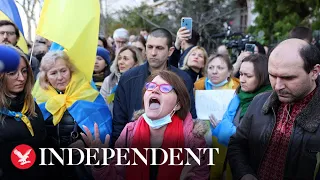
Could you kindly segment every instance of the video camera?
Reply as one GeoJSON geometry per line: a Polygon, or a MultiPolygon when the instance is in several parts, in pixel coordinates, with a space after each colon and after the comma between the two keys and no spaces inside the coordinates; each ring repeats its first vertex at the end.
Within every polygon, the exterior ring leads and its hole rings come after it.
{"type": "Polygon", "coordinates": [[[245,44],[246,44],[251,41],[253,41],[253,37],[249,35],[247,35],[243,37],[241,36],[240,38],[236,39],[231,38],[227,38],[224,43],[228,50],[229,49],[234,49],[240,52],[244,50],[245,48],[245,44]]]}

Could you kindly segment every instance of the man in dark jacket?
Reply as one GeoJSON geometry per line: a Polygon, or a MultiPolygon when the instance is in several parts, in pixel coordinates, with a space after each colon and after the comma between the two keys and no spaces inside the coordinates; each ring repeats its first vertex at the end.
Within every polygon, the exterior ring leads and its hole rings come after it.
{"type": "Polygon", "coordinates": [[[193,118],[196,118],[196,113],[194,99],[193,88],[193,84],[191,79],[188,74],[172,66],[168,65],[168,58],[174,50],[172,46],[172,37],[169,31],[163,28],[159,28],[152,31],[149,35],[147,39],[146,48],[147,62],[139,67],[136,67],[128,71],[121,76],[115,95],[113,112],[114,116],[113,123],[113,133],[112,141],[114,145],[121,132],[125,126],[132,118],[134,111],[142,109],[142,90],[145,84],[147,77],[153,73],[167,69],[174,72],[178,75],[183,79],[190,94],[191,100],[191,111],[193,118]]]}
{"type": "Polygon", "coordinates": [[[271,84],[274,91],[258,95],[251,103],[235,134],[230,139],[227,157],[229,161],[234,179],[257,179],[262,180],[266,179],[270,180],[277,179],[313,179],[315,167],[317,161],[316,156],[317,152],[320,151],[320,112],[319,108],[320,102],[320,90],[319,86],[320,80],[318,77],[320,70],[320,51],[314,46],[300,39],[289,39],[280,43],[271,53],[269,59],[268,70],[271,84]]]}

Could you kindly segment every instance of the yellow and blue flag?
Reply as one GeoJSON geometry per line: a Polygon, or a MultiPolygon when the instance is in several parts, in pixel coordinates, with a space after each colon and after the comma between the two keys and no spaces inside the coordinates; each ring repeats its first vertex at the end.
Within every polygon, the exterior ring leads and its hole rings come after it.
{"type": "Polygon", "coordinates": [[[76,66],[78,70],[84,73],[86,78],[90,81],[92,77],[96,55],[98,39],[100,15],[100,5],[99,0],[45,0],[41,13],[39,23],[36,31],[38,35],[48,39],[62,46],[71,59],[72,63],[76,66]]]}
{"type": "Polygon", "coordinates": [[[73,118],[78,124],[80,128],[84,131],[82,125],[86,125],[93,134],[94,130],[94,122],[97,123],[99,128],[101,141],[104,142],[106,134],[112,135],[112,117],[109,109],[106,104],[104,100],[97,90],[94,89],[89,81],[85,77],[81,72],[77,71],[72,74],[71,79],[65,90],[64,94],[59,94],[51,85],[47,90],[42,88],[39,83],[39,81],[37,81],[34,87],[32,94],[40,108],[42,112],[44,119],[47,120],[51,116],[53,116],[53,125],[57,125],[60,121],[64,114],[67,109],[73,118]]]}
{"type": "Polygon", "coordinates": [[[28,53],[28,49],[27,44],[25,39],[24,34],[23,28],[19,12],[15,3],[13,0],[0,0],[0,20],[8,20],[14,23],[18,28],[20,32],[20,37],[18,43],[17,41],[17,46],[22,49],[24,53],[28,53]]]}
{"type": "Polygon", "coordinates": [[[112,128],[112,116],[104,100],[97,90],[90,83],[92,77],[96,55],[98,39],[100,15],[100,7],[99,0],[45,0],[41,13],[39,23],[36,32],[39,35],[54,42],[53,45],[55,50],[59,49],[65,51],[70,58],[71,62],[77,69],[72,75],[71,80],[63,94],[58,94],[56,90],[51,87],[47,90],[41,88],[38,81],[36,83],[32,93],[42,112],[45,119],[52,115],[54,125],[59,123],[65,111],[68,110],[71,115],[78,124],[81,129],[82,125],[86,125],[93,134],[95,121],[98,125],[101,139],[103,143],[107,133],[111,136],[112,128]]]}

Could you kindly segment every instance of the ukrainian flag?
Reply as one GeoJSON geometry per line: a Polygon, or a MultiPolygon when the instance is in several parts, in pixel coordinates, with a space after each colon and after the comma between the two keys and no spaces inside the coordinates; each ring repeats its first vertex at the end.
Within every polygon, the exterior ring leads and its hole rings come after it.
{"type": "Polygon", "coordinates": [[[41,88],[38,81],[36,83],[32,93],[42,112],[45,119],[52,115],[54,125],[59,123],[64,112],[68,110],[71,115],[78,124],[81,129],[83,124],[88,127],[93,134],[95,121],[98,125],[102,142],[104,142],[107,133],[111,136],[112,128],[112,116],[104,100],[97,90],[93,88],[90,82],[91,81],[96,55],[98,40],[100,13],[100,7],[99,0],[46,0],[43,5],[37,30],[37,34],[54,42],[53,45],[58,46],[58,49],[63,49],[68,55],[73,65],[76,66],[77,71],[72,74],[72,78],[64,93],[59,95],[56,90],[51,87],[47,90],[41,88]]]}
{"type": "Polygon", "coordinates": [[[110,112],[104,100],[97,90],[94,89],[89,81],[88,82],[82,72],[77,71],[72,74],[71,80],[66,88],[64,94],[59,94],[54,88],[50,86],[48,90],[46,90],[40,87],[39,81],[37,81],[34,87],[32,94],[40,108],[42,112],[44,119],[47,120],[51,116],[53,116],[53,124],[56,125],[59,123],[65,111],[68,110],[70,114],[84,132],[82,125],[84,125],[88,127],[93,134],[94,130],[94,123],[96,122],[99,128],[101,141],[104,142],[106,134],[112,135],[112,117],[110,112]]]}
{"type": "Polygon", "coordinates": [[[23,52],[27,54],[28,53],[28,49],[26,41],[24,37],[24,33],[22,24],[19,12],[15,3],[14,0],[0,0],[0,20],[8,20],[14,23],[18,28],[20,32],[20,37],[18,43],[17,41],[17,46],[23,50],[23,52]]]}
{"type": "Polygon", "coordinates": [[[41,13],[39,23],[36,32],[37,34],[54,42],[62,46],[70,58],[73,63],[80,71],[84,73],[86,78],[91,81],[96,57],[96,52],[98,41],[100,14],[100,7],[99,0],[45,0],[41,13]]]}

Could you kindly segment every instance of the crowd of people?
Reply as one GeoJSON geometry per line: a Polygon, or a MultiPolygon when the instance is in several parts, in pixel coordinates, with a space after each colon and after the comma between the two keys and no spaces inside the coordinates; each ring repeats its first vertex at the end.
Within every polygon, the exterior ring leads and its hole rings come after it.
{"type": "MultiPolygon", "coordinates": [[[[92,81],[88,81],[82,72],[77,69],[66,52],[61,50],[50,51],[51,41],[38,36],[27,55],[17,45],[20,36],[18,28],[10,21],[0,20],[0,57],[20,59],[20,63],[17,70],[0,74],[0,179],[42,179],[46,178],[75,179],[198,179],[202,180],[215,179],[267,180],[290,179],[320,179],[319,171],[320,157],[320,116],[319,112],[320,93],[319,87],[320,61],[320,50],[312,44],[312,32],[309,28],[298,27],[289,32],[289,37],[272,48],[266,49],[257,42],[248,42],[256,45],[253,52],[243,51],[232,65],[226,46],[222,45],[214,53],[199,46],[200,35],[195,31],[190,32],[185,28],[179,28],[174,41],[171,33],[163,28],[156,28],[149,32],[143,29],[139,35],[130,35],[129,31],[123,28],[116,29],[112,37],[99,35],[92,81]],[[219,148],[219,153],[214,154],[215,166],[208,166],[209,156],[206,152],[201,157],[201,163],[182,166],[171,166],[167,164],[155,166],[116,166],[116,159],[112,159],[109,166],[40,166],[36,165],[27,170],[19,170],[12,165],[10,158],[11,151],[19,144],[28,144],[39,154],[39,147],[48,147],[57,149],[70,147],[80,148],[191,148],[195,153],[198,148],[219,148]],[[235,92],[221,120],[213,113],[206,119],[198,119],[197,114],[195,94],[199,90],[234,90],[235,92]]],[[[76,152],[71,155],[76,162],[80,156],[76,152]]],[[[161,160],[161,155],[157,151],[156,162],[161,160]]],[[[183,155],[183,159],[190,158],[183,155]]],[[[129,159],[135,158],[129,155],[129,159]]]]}

